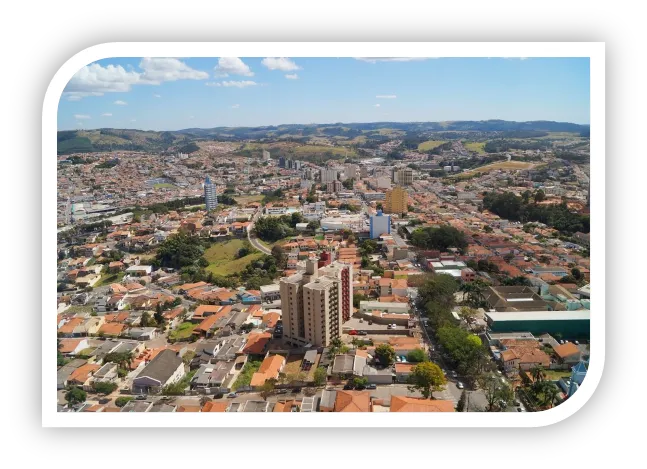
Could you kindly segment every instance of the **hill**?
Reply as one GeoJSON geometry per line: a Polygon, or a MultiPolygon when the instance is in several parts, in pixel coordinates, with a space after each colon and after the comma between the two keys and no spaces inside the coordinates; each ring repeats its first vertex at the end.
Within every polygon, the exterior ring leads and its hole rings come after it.
{"type": "Polygon", "coordinates": [[[416,145],[425,141],[477,137],[499,138],[506,137],[528,137],[544,135],[549,132],[575,133],[588,138],[590,126],[563,122],[543,121],[520,122],[497,120],[480,121],[404,122],[310,124],[298,124],[252,127],[217,127],[208,129],[192,128],[173,131],[146,131],[131,129],[108,129],[64,131],[58,131],[58,155],[76,153],[122,150],[156,152],[179,151],[186,153],[198,150],[195,142],[211,140],[239,142],[253,140],[264,142],[283,141],[318,144],[322,139],[345,145],[372,146],[397,137],[416,145]]]}

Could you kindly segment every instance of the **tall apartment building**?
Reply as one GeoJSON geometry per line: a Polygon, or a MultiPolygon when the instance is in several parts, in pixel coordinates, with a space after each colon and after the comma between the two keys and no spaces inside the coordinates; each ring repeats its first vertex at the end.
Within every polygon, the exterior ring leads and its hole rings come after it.
{"type": "Polygon", "coordinates": [[[410,168],[402,168],[404,169],[394,170],[393,173],[393,183],[401,185],[411,185],[413,182],[413,170],[410,168]]]}
{"type": "Polygon", "coordinates": [[[384,212],[390,214],[399,214],[408,212],[408,194],[406,190],[400,186],[396,186],[394,189],[386,192],[386,197],[384,207],[384,212]]]}
{"type": "Polygon", "coordinates": [[[269,160],[271,159],[271,155],[269,151],[265,150],[264,149],[262,153],[263,157],[263,160],[269,160]]]}
{"type": "Polygon", "coordinates": [[[308,344],[315,346],[328,346],[333,339],[340,336],[343,321],[349,319],[352,311],[352,266],[339,263],[334,263],[318,269],[317,260],[308,260],[306,264],[306,271],[281,279],[280,286],[283,329],[283,336],[286,343],[293,346],[304,346],[308,344]]]}
{"type": "Polygon", "coordinates": [[[360,174],[360,178],[364,178],[368,177],[368,169],[366,166],[362,165],[359,170],[360,174]]]}
{"type": "Polygon", "coordinates": [[[378,210],[376,215],[372,215],[370,218],[370,238],[373,239],[379,238],[380,236],[385,234],[389,235],[391,232],[391,217],[383,215],[382,211],[378,210]]]}
{"type": "Polygon", "coordinates": [[[337,170],[329,169],[323,169],[320,171],[321,177],[321,183],[325,183],[334,181],[338,179],[337,172],[337,170]]]}
{"type": "Polygon", "coordinates": [[[204,187],[204,194],[207,212],[211,211],[216,209],[217,205],[217,200],[216,185],[212,183],[208,175],[205,180],[204,187]]]}
{"type": "Polygon", "coordinates": [[[336,193],[342,191],[343,187],[343,185],[340,181],[336,180],[331,182],[327,183],[327,193],[336,193]]]}

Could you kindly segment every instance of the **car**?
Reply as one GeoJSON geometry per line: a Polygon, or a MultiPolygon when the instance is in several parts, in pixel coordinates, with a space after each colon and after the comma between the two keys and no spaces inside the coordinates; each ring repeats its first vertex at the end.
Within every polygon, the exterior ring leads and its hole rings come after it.
{"type": "Polygon", "coordinates": [[[456,387],[459,389],[464,389],[464,387],[463,383],[459,381],[459,382],[456,383],[456,387]]]}
{"type": "Polygon", "coordinates": [[[405,356],[400,356],[402,364],[403,363],[407,363],[407,360],[405,356]]]}
{"type": "Polygon", "coordinates": [[[223,393],[217,393],[215,394],[214,395],[214,399],[221,399],[225,396],[224,395],[223,393]]]}
{"type": "Polygon", "coordinates": [[[368,384],[366,387],[367,390],[373,390],[377,389],[377,386],[374,384],[368,384]]]}
{"type": "Polygon", "coordinates": [[[515,410],[518,412],[523,412],[523,410],[519,407],[515,410]]]}
{"type": "Polygon", "coordinates": [[[366,331],[360,331],[359,330],[358,335],[363,336],[369,335],[368,334],[368,332],[366,331]]]}
{"type": "Polygon", "coordinates": [[[396,361],[399,363],[401,363],[402,360],[401,359],[399,356],[396,356],[396,361]]]}
{"type": "Polygon", "coordinates": [[[136,398],[136,400],[145,400],[147,397],[147,395],[137,395],[136,398]]]}
{"type": "Polygon", "coordinates": [[[449,372],[449,373],[452,378],[456,378],[457,376],[457,372],[453,370],[449,372]]]}
{"type": "Polygon", "coordinates": [[[112,400],[109,398],[103,398],[98,400],[99,404],[106,404],[110,402],[112,400]]]}
{"type": "Polygon", "coordinates": [[[232,392],[227,394],[227,398],[233,398],[237,397],[237,393],[236,392],[232,392]]]}
{"type": "Polygon", "coordinates": [[[507,408],[507,402],[503,400],[499,400],[498,404],[500,408],[505,409],[503,408],[507,408]]]}
{"type": "Polygon", "coordinates": [[[343,388],[345,390],[353,390],[354,388],[354,386],[350,384],[346,384],[343,388]]]}
{"type": "Polygon", "coordinates": [[[301,392],[301,388],[297,387],[298,388],[294,388],[292,391],[292,393],[296,394],[301,392]]]}
{"type": "Polygon", "coordinates": [[[514,400],[514,404],[516,407],[520,407],[521,405],[520,401],[516,400],[514,400]]]}
{"type": "Polygon", "coordinates": [[[349,335],[356,335],[358,334],[356,330],[351,330],[349,333],[349,335]]]}
{"type": "Polygon", "coordinates": [[[392,323],[392,329],[396,329],[397,327],[398,326],[394,323],[393,325],[392,323]]]}
{"type": "Polygon", "coordinates": [[[275,392],[278,394],[284,394],[288,393],[288,390],[286,389],[279,389],[275,392]]]}
{"type": "Polygon", "coordinates": [[[370,319],[368,322],[368,325],[372,325],[373,323],[370,319]]]}
{"type": "Polygon", "coordinates": [[[392,325],[390,324],[388,324],[387,327],[387,329],[390,329],[388,330],[392,329],[392,325]]]}

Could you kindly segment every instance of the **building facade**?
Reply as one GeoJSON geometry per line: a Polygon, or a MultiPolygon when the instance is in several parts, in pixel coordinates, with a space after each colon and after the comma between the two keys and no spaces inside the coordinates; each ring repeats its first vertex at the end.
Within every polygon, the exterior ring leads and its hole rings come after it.
{"type": "Polygon", "coordinates": [[[394,189],[386,192],[386,197],[384,207],[384,212],[390,214],[399,214],[408,212],[408,194],[406,190],[400,186],[396,186],[394,189]]]}
{"type": "Polygon", "coordinates": [[[391,234],[391,217],[387,215],[383,215],[382,211],[378,211],[377,214],[370,217],[370,238],[373,239],[379,238],[383,234],[391,234]]]}
{"type": "Polygon", "coordinates": [[[320,173],[321,175],[321,183],[327,183],[329,182],[336,181],[338,178],[337,174],[337,170],[329,169],[322,169],[320,173]]]}
{"type": "Polygon", "coordinates": [[[217,200],[216,185],[212,183],[210,178],[208,175],[205,180],[204,187],[204,194],[207,212],[217,209],[217,200]]]}

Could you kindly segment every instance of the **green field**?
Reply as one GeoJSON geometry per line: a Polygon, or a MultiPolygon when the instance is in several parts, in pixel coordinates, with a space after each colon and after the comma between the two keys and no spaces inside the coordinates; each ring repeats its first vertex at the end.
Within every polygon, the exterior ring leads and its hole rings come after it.
{"type": "Polygon", "coordinates": [[[545,370],[546,379],[548,380],[552,380],[556,381],[563,377],[569,377],[571,374],[571,372],[567,370],[545,370]]]}
{"type": "Polygon", "coordinates": [[[258,259],[263,255],[261,252],[255,251],[240,259],[235,258],[238,251],[244,244],[244,240],[237,239],[233,239],[222,243],[217,243],[212,246],[205,252],[204,256],[210,265],[205,269],[211,272],[215,275],[226,276],[240,271],[248,264],[258,259]]]}
{"type": "Polygon", "coordinates": [[[176,186],[172,184],[168,183],[161,183],[159,184],[155,184],[154,187],[155,189],[166,188],[175,188],[176,186]]]}
{"type": "Polygon", "coordinates": [[[170,340],[178,340],[185,339],[191,337],[193,331],[197,326],[199,324],[194,324],[190,322],[185,322],[180,324],[177,328],[170,332],[169,337],[170,340]]]}
{"type": "Polygon", "coordinates": [[[238,196],[234,197],[234,198],[239,205],[245,205],[252,202],[261,202],[265,196],[261,195],[245,195],[243,196],[238,196]]]}
{"type": "Polygon", "coordinates": [[[477,152],[479,154],[485,154],[484,145],[485,147],[486,142],[472,142],[468,143],[464,143],[463,146],[469,151],[477,152]]]}
{"type": "Polygon", "coordinates": [[[431,141],[426,141],[419,144],[418,149],[420,151],[427,151],[446,143],[446,141],[442,141],[430,140],[431,141]]]}
{"type": "Polygon", "coordinates": [[[548,132],[548,135],[543,137],[537,137],[540,139],[552,139],[550,140],[559,139],[565,139],[569,140],[576,139],[581,139],[579,133],[573,132],[548,132]]]}
{"type": "Polygon", "coordinates": [[[339,156],[343,156],[347,155],[351,157],[357,156],[354,150],[349,148],[334,146],[336,147],[321,145],[304,145],[292,149],[296,155],[307,155],[330,152],[334,155],[339,156]]]}

